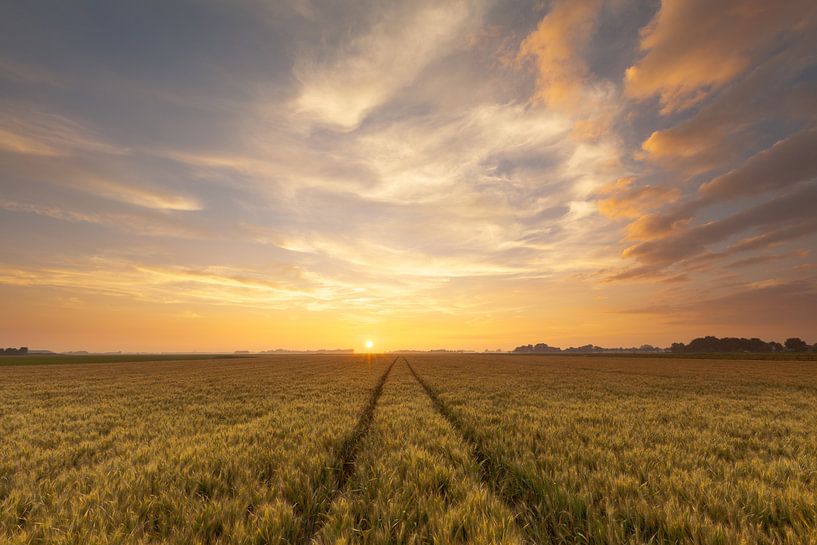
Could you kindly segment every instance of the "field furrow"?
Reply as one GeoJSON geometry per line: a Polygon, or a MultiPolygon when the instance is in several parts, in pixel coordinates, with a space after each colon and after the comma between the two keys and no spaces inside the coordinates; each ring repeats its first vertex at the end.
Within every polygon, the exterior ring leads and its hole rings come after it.
{"type": "MultiPolygon", "coordinates": [[[[355,469],[355,463],[362,441],[371,427],[378,401],[382,394],[384,386],[389,375],[397,360],[395,357],[381,376],[371,393],[367,403],[360,414],[356,426],[352,431],[340,444],[335,453],[332,466],[334,482],[334,500],[337,495],[342,493],[355,469]]],[[[304,519],[303,535],[313,537],[320,529],[331,507],[330,503],[326,502],[323,509],[304,519]]]]}
{"type": "Polygon", "coordinates": [[[557,489],[549,483],[533,479],[513,466],[503,462],[500,457],[491,455],[476,431],[464,422],[462,418],[445,403],[440,398],[436,391],[418,373],[407,361],[410,371],[425,391],[438,411],[460,434],[471,447],[483,481],[496,495],[502,498],[514,513],[529,543],[536,544],[560,543],[578,537],[575,533],[565,535],[560,518],[566,507],[576,504],[582,500],[571,498],[563,491],[557,489]]]}
{"type": "Polygon", "coordinates": [[[705,370],[699,360],[689,365],[659,360],[652,363],[566,358],[520,359],[482,356],[412,356],[412,364],[458,427],[481,451],[492,482],[521,509],[518,514],[540,543],[636,544],[641,543],[805,544],[817,542],[817,421],[814,370],[801,363],[775,363],[776,369],[766,367],[764,379],[752,381],[746,377],[760,372],[760,362],[710,362],[705,370]],[[794,372],[803,371],[796,386],[794,372]]]}
{"type": "Polygon", "coordinates": [[[12,432],[0,437],[0,540],[4,543],[268,543],[305,542],[337,493],[335,473],[337,456],[358,424],[358,418],[389,362],[377,357],[328,356],[244,361],[149,363],[81,366],[42,366],[38,368],[5,370],[1,380],[16,387],[0,389],[3,424],[12,432]]]}
{"type": "Polygon", "coordinates": [[[221,545],[292,544],[434,544],[741,545],[817,545],[817,367],[808,362],[554,357],[412,353],[410,360],[392,355],[287,355],[240,359],[15,366],[0,368],[0,544],[206,544],[221,545]]]}
{"type": "Polygon", "coordinates": [[[356,462],[357,467],[346,488],[334,504],[325,524],[314,543],[353,543],[377,545],[434,543],[439,544],[520,544],[522,540],[511,513],[480,480],[480,469],[469,446],[437,411],[404,362],[400,360],[393,370],[383,392],[369,432],[363,440],[356,462]]]}

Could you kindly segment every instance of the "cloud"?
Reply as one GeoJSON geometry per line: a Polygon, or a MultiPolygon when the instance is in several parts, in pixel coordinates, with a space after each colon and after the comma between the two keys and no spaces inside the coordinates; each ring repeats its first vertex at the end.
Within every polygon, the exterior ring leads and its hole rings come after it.
{"type": "Polygon", "coordinates": [[[686,227],[698,208],[698,201],[687,201],[668,211],[647,214],[637,217],[626,228],[627,239],[636,240],[648,240],[667,236],[686,227]]]}
{"type": "MultiPolygon", "coordinates": [[[[347,21],[328,21],[322,7],[309,11],[309,24],[328,24],[325,43],[301,41],[292,69],[292,94],[277,91],[230,113],[230,122],[224,122],[221,89],[208,104],[206,89],[192,88],[197,112],[207,123],[181,124],[159,134],[189,134],[190,138],[149,140],[118,161],[94,157],[80,162],[57,155],[48,169],[17,161],[17,168],[25,173],[12,182],[17,211],[116,228],[119,233],[166,238],[154,243],[173,247],[172,238],[227,240],[242,244],[289,248],[286,259],[309,262],[314,270],[360,278],[404,276],[423,280],[413,289],[425,289],[426,278],[435,282],[475,277],[541,276],[600,264],[613,231],[575,256],[573,245],[604,222],[595,213],[593,192],[607,180],[622,175],[617,144],[605,136],[579,145],[564,138],[572,130],[569,116],[508,92],[511,87],[474,61],[466,71],[469,40],[487,12],[478,4],[419,4],[382,7],[349,30],[347,21]],[[56,203],[45,195],[50,185],[83,191],[85,198],[62,195],[56,203]],[[362,103],[334,110],[328,106],[345,97],[365,97],[362,103]],[[302,132],[304,118],[316,122],[309,133],[302,132]],[[440,74],[456,74],[456,78],[440,80],[440,74]]],[[[180,103],[163,101],[144,122],[147,127],[169,123],[180,103]]],[[[185,96],[185,86],[173,85],[174,95],[185,96]]],[[[509,69],[508,76],[525,76],[509,69]]]]}
{"type": "Polygon", "coordinates": [[[800,249],[781,254],[758,254],[735,261],[726,261],[739,255],[758,251],[767,252],[802,239],[811,237],[817,233],[817,219],[796,220],[793,224],[779,228],[767,230],[761,234],[742,238],[718,251],[704,250],[691,257],[686,257],[672,264],[658,262],[629,268],[608,277],[613,280],[637,277],[665,277],[673,274],[670,269],[674,266],[686,272],[705,272],[723,269],[732,271],[736,268],[761,263],[771,264],[784,259],[807,259],[811,253],[807,250],[800,249]]]}
{"type": "MultiPolygon", "coordinates": [[[[658,3],[600,0],[537,2],[329,2],[310,0],[293,4],[245,2],[231,8],[215,3],[165,6],[163,19],[134,3],[108,24],[117,45],[97,34],[40,51],[45,37],[77,36],[78,21],[103,15],[92,7],[76,11],[76,19],[45,13],[15,23],[6,58],[15,72],[4,78],[0,119],[0,242],[8,259],[1,276],[16,299],[98,290],[100,300],[155,309],[178,300],[207,319],[211,311],[230,317],[278,308],[288,317],[330,310],[333,324],[346,320],[371,327],[410,312],[423,332],[443,314],[456,325],[489,324],[469,334],[496,330],[500,314],[507,331],[559,323],[562,329],[609,326],[603,309],[676,295],[681,300],[727,293],[736,283],[788,278],[811,258],[793,251],[813,245],[817,224],[813,218],[815,97],[813,35],[804,26],[772,37],[764,30],[741,38],[731,26],[747,29],[758,22],[756,14],[724,15],[738,4],[670,3],[642,35],[645,48],[638,54],[639,26],[654,15],[658,3]],[[732,58],[748,60],[730,76],[688,77],[704,51],[728,69],[732,58]],[[179,33],[176,23],[192,17],[201,24],[179,33]],[[128,45],[142,42],[147,27],[155,38],[142,49],[128,45]],[[695,17],[703,18],[702,36],[693,35],[695,17]],[[681,24],[686,43],[674,34],[681,24]],[[632,82],[623,71],[636,68],[632,82]]],[[[813,9],[797,0],[769,18],[775,28],[798,17],[807,22],[813,9]]],[[[611,325],[643,334],[645,322],[611,325]]]]}
{"type": "Polygon", "coordinates": [[[808,257],[809,252],[805,250],[801,250],[782,254],[758,255],[733,261],[729,265],[730,268],[736,268],[749,267],[759,265],[767,266],[772,263],[795,258],[803,258],[808,257]]]}
{"type": "Polygon", "coordinates": [[[491,191],[498,183],[505,190],[510,189],[509,179],[515,179],[519,190],[525,193],[525,186],[536,183],[525,176],[525,169],[520,159],[537,153],[545,155],[554,154],[553,160],[545,162],[541,168],[555,167],[566,151],[559,140],[570,128],[564,119],[545,111],[527,108],[519,104],[486,104],[456,112],[438,113],[395,122],[387,126],[364,131],[350,150],[374,175],[379,183],[363,193],[373,198],[402,203],[450,199],[450,190],[459,189],[480,200],[479,189],[491,191]],[[517,165],[515,174],[497,172],[517,165]]]}
{"type": "Polygon", "coordinates": [[[110,206],[99,203],[102,199],[148,209],[167,211],[198,211],[204,208],[201,200],[182,189],[173,186],[190,186],[176,182],[165,172],[152,172],[143,164],[149,160],[143,157],[96,155],[63,156],[34,156],[26,154],[21,157],[6,160],[6,176],[0,183],[8,199],[23,202],[30,201],[35,193],[41,204],[51,208],[64,208],[68,202],[85,200],[86,216],[98,217],[112,210],[110,206]],[[62,190],[56,195],[50,195],[57,187],[84,193],[84,198],[76,194],[68,201],[62,190]],[[59,198],[63,199],[62,207],[53,202],[59,198]],[[134,163],[139,163],[142,167],[137,170],[133,168],[134,163]],[[94,206],[86,205],[93,200],[94,206]]]}
{"type": "Polygon", "coordinates": [[[735,159],[739,150],[735,145],[735,127],[725,123],[716,123],[709,130],[701,131],[699,127],[691,124],[682,124],[670,129],[653,132],[643,143],[641,148],[649,159],[668,165],[684,173],[692,175],[699,174],[727,161],[735,159]],[[729,148],[724,144],[729,142],[729,148]]]}
{"type": "Polygon", "coordinates": [[[800,183],[817,178],[817,159],[813,151],[817,146],[817,129],[808,129],[790,136],[751,157],[736,168],[701,185],[695,197],[663,212],[644,216],[629,226],[628,231],[631,238],[649,239],[663,236],[683,226],[702,209],[719,203],[741,199],[765,193],[782,190],[800,183]]]}
{"type": "Polygon", "coordinates": [[[751,150],[763,146],[769,131],[768,124],[772,121],[781,126],[790,126],[791,132],[803,127],[803,123],[814,123],[817,112],[817,84],[808,76],[813,61],[814,37],[806,35],[781,49],[726,87],[692,115],[671,126],[652,132],[642,145],[645,158],[671,168],[686,175],[693,175],[729,165],[751,150]]]}
{"type": "Polygon", "coordinates": [[[234,305],[273,308],[293,302],[307,303],[325,298],[329,295],[327,286],[307,281],[300,271],[285,265],[276,266],[276,281],[269,280],[267,275],[240,269],[214,266],[201,269],[187,267],[149,266],[122,261],[97,258],[83,265],[64,264],[45,268],[0,268],[0,284],[7,285],[52,287],[172,303],[187,302],[203,302],[220,305],[234,305]]]}
{"type": "Polygon", "coordinates": [[[561,0],[554,3],[537,27],[520,45],[518,57],[521,61],[530,56],[535,59],[537,70],[537,89],[535,97],[551,107],[573,109],[578,108],[585,96],[584,88],[590,79],[589,71],[583,56],[595,29],[602,4],[601,0],[561,0]]]}
{"type": "Polygon", "coordinates": [[[532,58],[536,71],[536,83],[532,101],[544,105],[550,110],[570,119],[572,125],[570,137],[579,142],[609,140],[617,136],[616,123],[623,111],[620,88],[614,81],[608,80],[591,70],[588,60],[592,55],[592,47],[598,37],[597,31],[606,6],[610,13],[616,13],[620,7],[619,3],[600,0],[559,0],[554,3],[535,29],[521,43],[516,56],[517,65],[532,58]]]}
{"type": "Polygon", "coordinates": [[[621,179],[599,190],[599,195],[607,197],[597,201],[598,210],[606,216],[612,218],[639,218],[648,210],[659,208],[678,199],[681,193],[677,188],[665,186],[649,186],[633,187],[634,177],[621,179]]]}
{"type": "Polygon", "coordinates": [[[53,147],[44,142],[18,132],[0,128],[0,149],[14,153],[22,154],[48,156],[57,156],[61,154],[60,150],[53,147]]]}
{"type": "Polygon", "coordinates": [[[706,204],[779,190],[817,177],[817,129],[808,129],[776,143],[771,147],[753,156],[737,168],[702,185],[699,189],[701,200],[706,204]]]}
{"type": "Polygon", "coordinates": [[[110,143],[81,124],[61,115],[30,108],[15,107],[7,105],[5,109],[0,110],[0,150],[18,154],[52,157],[81,153],[94,153],[117,154],[127,153],[125,149],[110,143]]]}
{"type": "Polygon", "coordinates": [[[196,198],[173,193],[167,190],[159,188],[152,188],[143,183],[137,185],[127,184],[114,180],[91,177],[81,179],[77,187],[103,197],[122,202],[142,207],[160,210],[179,211],[196,211],[204,209],[202,205],[196,198]]]}
{"type": "Polygon", "coordinates": [[[727,0],[712,2],[707,0],[665,1],[651,23],[643,30],[640,47],[644,55],[627,70],[625,80],[626,93],[632,98],[644,99],[658,94],[664,115],[685,109],[699,102],[743,73],[759,55],[764,55],[767,49],[773,47],[782,32],[795,33],[800,32],[812,25],[817,9],[810,0],[793,0],[781,3],[770,3],[764,0],[727,0]]]}
{"type": "Polygon", "coordinates": [[[695,326],[696,331],[693,335],[705,334],[774,337],[782,341],[785,337],[799,335],[813,342],[809,337],[817,328],[817,315],[812,310],[817,307],[817,283],[814,278],[791,280],[781,280],[767,277],[764,281],[740,284],[737,288],[684,301],[670,301],[630,311],[661,316],[670,324],[695,326]]]}
{"type": "Polygon", "coordinates": [[[22,203],[14,201],[0,200],[0,209],[12,212],[29,213],[65,221],[91,223],[101,223],[102,219],[97,215],[75,211],[61,207],[30,203],[22,203]]]}
{"type": "Polygon", "coordinates": [[[817,184],[810,184],[794,192],[755,206],[722,219],[689,228],[665,237],[640,243],[627,248],[624,252],[624,257],[633,257],[646,264],[654,264],[669,265],[699,254],[707,247],[727,239],[732,236],[753,228],[767,228],[807,222],[811,224],[814,214],[814,207],[817,202],[817,184]]]}
{"type": "Polygon", "coordinates": [[[397,91],[410,84],[425,67],[454,46],[467,26],[477,15],[472,5],[459,0],[452,2],[424,2],[414,6],[406,5],[379,13],[368,31],[339,46],[340,51],[329,60],[321,60],[308,57],[299,58],[295,67],[295,75],[300,84],[300,90],[294,104],[297,111],[315,120],[342,130],[354,129],[368,113],[385,102],[397,91]]]}
{"type": "MultiPolygon", "coordinates": [[[[82,206],[66,203],[45,203],[43,198],[36,202],[24,202],[0,199],[0,210],[17,213],[34,215],[72,223],[82,223],[103,226],[107,229],[115,230],[127,236],[150,237],[159,237],[163,239],[185,239],[214,240],[220,235],[233,237],[236,233],[235,229],[226,229],[220,234],[216,228],[209,228],[162,213],[161,209],[145,209],[138,212],[116,208],[112,209],[95,206],[98,202],[93,201],[82,206]]],[[[60,234],[58,229],[55,236],[60,234]]]]}
{"type": "Polygon", "coordinates": [[[817,233],[817,218],[813,218],[794,225],[768,231],[762,234],[746,238],[736,243],[725,251],[725,255],[731,255],[736,253],[745,252],[761,249],[766,249],[775,247],[781,244],[790,242],[817,233]]]}

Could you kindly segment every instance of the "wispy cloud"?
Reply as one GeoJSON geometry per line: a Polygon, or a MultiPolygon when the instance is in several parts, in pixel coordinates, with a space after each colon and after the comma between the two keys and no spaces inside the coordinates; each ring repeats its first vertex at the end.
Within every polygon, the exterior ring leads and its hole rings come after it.
{"type": "Polygon", "coordinates": [[[33,108],[5,104],[0,106],[0,150],[26,155],[45,156],[61,156],[76,153],[98,153],[119,154],[127,152],[124,148],[111,144],[102,137],[77,122],[58,114],[41,111],[33,108]]]}
{"type": "MultiPolygon", "coordinates": [[[[477,2],[315,2],[167,5],[164,19],[138,4],[116,6],[130,26],[110,25],[117,44],[94,34],[76,40],[78,20],[47,13],[13,22],[0,11],[0,28],[9,43],[0,60],[4,83],[0,96],[0,288],[15,302],[34,294],[58,306],[78,295],[99,305],[82,311],[102,317],[107,304],[158,311],[218,331],[217,323],[274,312],[277,324],[347,335],[378,326],[405,341],[401,347],[426,346],[425,337],[467,345],[482,336],[505,347],[541,331],[555,344],[612,338],[612,343],[676,341],[676,332],[660,328],[677,312],[685,333],[702,313],[684,306],[692,299],[736,302],[746,309],[783,304],[800,317],[795,289],[810,291],[815,243],[817,88],[813,78],[817,15],[811,2],[796,0],[779,6],[755,0],[636,3],[617,0],[477,2]],[[660,307],[665,323],[640,314],[620,311],[660,307]],[[41,48],[45,34],[63,48],[41,48]],[[195,28],[179,26],[195,14],[195,28]]],[[[93,18],[90,7],[75,12],[93,18]]]]}
{"type": "Polygon", "coordinates": [[[300,57],[295,65],[295,75],[300,84],[300,90],[295,102],[296,111],[311,117],[320,122],[345,130],[355,128],[367,113],[386,102],[396,91],[410,84],[427,65],[457,46],[465,30],[479,18],[473,9],[479,5],[458,0],[453,2],[420,2],[413,4],[392,5],[390,9],[374,11],[370,28],[327,51],[317,53],[322,58],[300,57]]]}

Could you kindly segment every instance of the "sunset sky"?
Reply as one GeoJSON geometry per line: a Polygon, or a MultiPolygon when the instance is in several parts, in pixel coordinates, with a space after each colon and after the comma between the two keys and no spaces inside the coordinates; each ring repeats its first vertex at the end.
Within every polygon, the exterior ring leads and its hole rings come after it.
{"type": "Polygon", "coordinates": [[[424,348],[498,349],[539,341],[558,346],[667,344],[706,334],[817,341],[817,5],[813,0],[634,0],[341,2],[240,0],[183,2],[3,2],[0,8],[0,345],[65,350],[257,350],[277,348],[357,348],[372,338],[375,349],[424,348]]]}

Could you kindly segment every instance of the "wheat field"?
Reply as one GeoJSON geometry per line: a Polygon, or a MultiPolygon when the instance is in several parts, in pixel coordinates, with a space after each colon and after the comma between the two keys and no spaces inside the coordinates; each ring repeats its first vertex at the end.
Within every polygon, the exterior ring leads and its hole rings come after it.
{"type": "Polygon", "coordinates": [[[0,543],[19,544],[337,544],[551,544],[817,544],[817,364],[811,362],[485,355],[389,354],[385,355],[284,355],[236,359],[18,365],[0,367],[0,543]]]}

